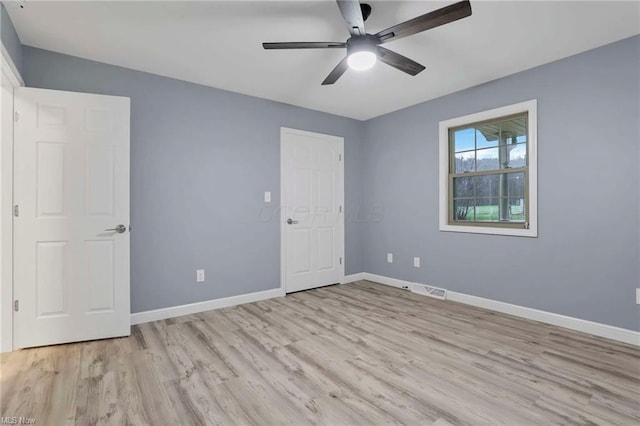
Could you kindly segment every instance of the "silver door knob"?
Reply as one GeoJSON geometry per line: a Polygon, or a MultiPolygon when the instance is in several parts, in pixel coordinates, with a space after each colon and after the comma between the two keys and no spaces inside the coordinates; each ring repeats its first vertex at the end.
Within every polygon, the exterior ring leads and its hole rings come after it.
{"type": "Polygon", "coordinates": [[[105,229],[105,231],[114,231],[121,234],[122,232],[123,234],[126,230],[126,226],[122,224],[118,225],[115,228],[111,229],[105,229]]]}
{"type": "Polygon", "coordinates": [[[287,219],[287,224],[291,225],[292,224],[297,224],[298,222],[299,221],[295,221],[290,218],[287,219]]]}

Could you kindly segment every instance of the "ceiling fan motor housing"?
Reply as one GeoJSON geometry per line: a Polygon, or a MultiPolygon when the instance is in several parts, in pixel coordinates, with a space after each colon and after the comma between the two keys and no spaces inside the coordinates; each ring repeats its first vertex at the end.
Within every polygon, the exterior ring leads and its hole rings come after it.
{"type": "Polygon", "coordinates": [[[376,48],[379,43],[379,39],[374,35],[367,34],[365,35],[353,36],[347,40],[347,57],[357,52],[364,51],[376,53],[376,48]]]}

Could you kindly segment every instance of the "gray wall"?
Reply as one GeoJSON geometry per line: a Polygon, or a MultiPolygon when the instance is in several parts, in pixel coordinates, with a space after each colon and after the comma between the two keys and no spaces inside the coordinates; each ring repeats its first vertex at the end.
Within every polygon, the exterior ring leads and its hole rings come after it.
{"type": "Polygon", "coordinates": [[[6,10],[4,5],[0,3],[0,38],[10,56],[19,72],[22,73],[22,46],[19,39],[12,22],[6,10]]]}
{"type": "Polygon", "coordinates": [[[366,122],[363,155],[363,195],[366,211],[377,211],[376,217],[364,224],[362,229],[363,269],[368,272],[437,286],[474,295],[635,330],[640,329],[640,308],[635,303],[635,288],[639,286],[639,154],[640,37],[636,36],[616,43],[393,113],[366,122]],[[442,120],[535,98],[538,99],[539,191],[539,239],[440,232],[438,226],[438,123],[442,120]],[[422,269],[412,268],[413,255],[422,257],[422,269]],[[395,253],[394,264],[386,263],[386,252],[395,253]]]}
{"type": "Polygon", "coordinates": [[[362,122],[180,81],[24,46],[24,78],[28,86],[41,88],[126,96],[131,97],[131,249],[131,290],[132,312],[136,312],[276,288],[280,285],[280,240],[278,215],[280,179],[280,127],[284,126],[345,137],[346,257],[346,274],[361,272],[358,212],[360,182],[362,122]],[[195,284],[195,269],[206,269],[206,283],[195,284]],[[272,204],[263,203],[263,191],[272,191],[272,204]]]}

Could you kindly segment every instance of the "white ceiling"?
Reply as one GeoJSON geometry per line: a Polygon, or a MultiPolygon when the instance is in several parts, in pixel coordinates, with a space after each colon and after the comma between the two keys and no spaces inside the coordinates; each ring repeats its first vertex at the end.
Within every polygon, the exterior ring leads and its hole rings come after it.
{"type": "MultiPolygon", "coordinates": [[[[333,86],[320,86],[321,82],[344,55],[343,49],[266,51],[260,46],[262,41],[345,41],[349,36],[335,1],[134,2],[44,2],[26,1],[22,9],[11,3],[5,3],[23,44],[215,87],[362,120],[374,117],[628,37],[640,33],[640,3],[636,1],[618,2],[472,1],[473,16],[456,22],[384,45],[425,65],[427,69],[414,78],[379,62],[372,70],[358,73],[350,70],[333,86]]],[[[451,3],[427,1],[369,1],[374,10],[366,23],[367,32],[373,33],[451,3]]]]}

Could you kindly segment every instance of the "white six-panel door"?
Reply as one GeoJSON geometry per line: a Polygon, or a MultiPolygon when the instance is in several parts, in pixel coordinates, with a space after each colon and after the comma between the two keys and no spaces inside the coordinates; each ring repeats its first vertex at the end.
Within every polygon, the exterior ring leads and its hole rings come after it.
{"type": "Polygon", "coordinates": [[[282,229],[282,275],[286,292],[299,291],[340,282],[344,274],[344,264],[343,165],[342,161],[344,138],[284,128],[281,133],[282,229]]]}
{"type": "Polygon", "coordinates": [[[14,152],[14,201],[19,210],[14,218],[14,295],[19,304],[14,316],[14,346],[19,348],[128,335],[130,331],[129,252],[129,184],[130,102],[128,98],[18,87],[15,92],[15,110],[19,117],[15,125],[14,152]],[[124,224],[124,232],[111,230],[124,224]]]}

